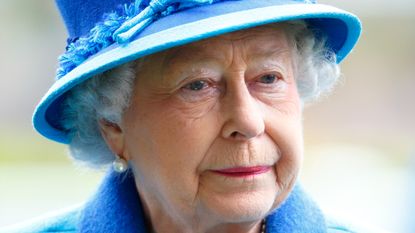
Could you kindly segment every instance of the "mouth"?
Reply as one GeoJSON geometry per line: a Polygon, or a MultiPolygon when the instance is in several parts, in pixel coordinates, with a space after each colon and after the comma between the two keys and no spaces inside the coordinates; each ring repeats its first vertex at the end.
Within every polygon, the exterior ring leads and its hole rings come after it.
{"type": "Polygon", "coordinates": [[[265,173],[271,170],[271,166],[254,166],[250,167],[236,167],[218,170],[211,170],[215,173],[223,176],[234,177],[242,177],[253,176],[265,173]]]}

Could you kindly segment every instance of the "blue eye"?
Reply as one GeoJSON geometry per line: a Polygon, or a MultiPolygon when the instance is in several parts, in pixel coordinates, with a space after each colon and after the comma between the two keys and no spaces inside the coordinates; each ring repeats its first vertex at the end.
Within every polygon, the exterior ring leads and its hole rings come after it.
{"type": "Polygon", "coordinates": [[[206,82],[201,80],[197,80],[197,81],[192,82],[188,84],[183,88],[185,88],[192,91],[199,91],[203,89],[207,86],[207,83],[206,82]]]}
{"type": "Polygon", "coordinates": [[[277,78],[277,76],[273,74],[267,74],[269,75],[265,75],[259,78],[261,79],[259,81],[262,83],[267,84],[271,84],[275,82],[277,78]]]}

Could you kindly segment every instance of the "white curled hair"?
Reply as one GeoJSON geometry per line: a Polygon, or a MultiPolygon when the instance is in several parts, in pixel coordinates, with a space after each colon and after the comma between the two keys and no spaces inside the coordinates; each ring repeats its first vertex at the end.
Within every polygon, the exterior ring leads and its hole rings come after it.
{"type": "MultiPolygon", "coordinates": [[[[114,155],[108,147],[100,132],[99,121],[103,119],[119,125],[124,111],[129,105],[137,70],[145,57],[120,66],[93,77],[72,89],[68,94],[64,102],[62,125],[69,133],[70,142],[69,147],[71,156],[77,161],[94,168],[102,168],[114,160],[114,155]]],[[[283,26],[293,49],[294,73],[300,96],[303,103],[308,103],[313,101],[323,94],[330,93],[340,75],[339,67],[336,61],[335,53],[328,48],[324,39],[317,39],[314,33],[303,20],[274,24],[277,28],[283,26]]]]}
{"type": "Polygon", "coordinates": [[[301,20],[296,21],[290,21],[283,24],[285,29],[288,41],[292,43],[293,53],[294,75],[299,93],[303,104],[305,103],[309,103],[316,100],[323,95],[327,95],[332,91],[340,76],[340,68],[336,61],[336,54],[331,49],[327,47],[326,38],[316,38],[315,34],[319,34],[308,28],[306,23],[301,20]]]}

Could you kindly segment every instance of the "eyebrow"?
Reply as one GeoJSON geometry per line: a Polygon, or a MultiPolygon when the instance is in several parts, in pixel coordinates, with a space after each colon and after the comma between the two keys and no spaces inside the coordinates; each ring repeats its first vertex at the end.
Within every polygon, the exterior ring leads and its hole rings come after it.
{"type": "MultiPolygon", "coordinates": [[[[218,57],[222,57],[225,55],[216,56],[212,54],[203,53],[195,49],[190,56],[188,53],[182,53],[183,49],[178,49],[174,53],[170,54],[165,58],[163,66],[165,68],[170,66],[174,62],[180,62],[192,61],[196,63],[199,63],[211,61],[217,61],[218,57]]],[[[278,48],[274,47],[271,49],[265,49],[260,46],[256,46],[255,50],[254,48],[250,50],[254,51],[249,54],[252,59],[263,58],[270,58],[272,57],[277,58],[284,54],[292,52],[289,48],[278,48]]]]}
{"type": "MultiPolygon", "coordinates": [[[[168,71],[173,64],[177,62],[180,63],[185,63],[188,61],[192,61],[193,65],[197,66],[204,63],[221,63],[218,61],[226,55],[221,52],[212,51],[206,52],[203,51],[199,48],[203,48],[203,42],[196,46],[184,46],[176,47],[171,53],[167,53],[162,65],[164,72],[168,71]]],[[[256,59],[261,59],[274,58],[271,60],[279,60],[285,56],[280,56],[291,52],[291,48],[284,44],[273,43],[264,48],[264,47],[260,45],[255,43],[248,48],[251,56],[247,60],[256,59]]]]}
{"type": "Polygon", "coordinates": [[[251,49],[251,50],[255,52],[251,53],[255,56],[262,57],[269,57],[273,56],[277,54],[283,54],[291,52],[291,51],[290,47],[284,46],[270,46],[266,48],[264,48],[261,46],[256,46],[251,49]]]}
{"type": "Polygon", "coordinates": [[[198,47],[179,47],[175,49],[177,51],[175,51],[170,54],[168,54],[164,60],[164,62],[163,66],[170,64],[171,62],[178,61],[200,61],[217,60],[217,56],[214,54],[203,52],[199,49],[196,48],[198,47]]]}

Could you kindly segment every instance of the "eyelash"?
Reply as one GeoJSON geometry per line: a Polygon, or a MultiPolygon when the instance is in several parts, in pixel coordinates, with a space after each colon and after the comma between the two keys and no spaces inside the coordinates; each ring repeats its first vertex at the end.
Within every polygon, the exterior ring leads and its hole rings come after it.
{"type": "Polygon", "coordinates": [[[196,102],[210,99],[220,93],[219,88],[211,81],[213,80],[205,79],[196,79],[191,81],[190,81],[183,85],[180,89],[181,97],[190,102],[196,102]],[[202,83],[203,87],[197,90],[192,90],[191,85],[197,83],[202,83]]]}
{"type": "MultiPolygon", "coordinates": [[[[196,90],[192,90],[191,86],[189,86],[198,82],[206,85],[210,85],[210,82],[202,79],[198,80],[194,80],[188,83],[181,88],[186,89],[193,91],[197,91],[205,89],[205,87],[203,87],[200,89],[196,90]]],[[[272,82],[266,83],[266,82],[263,84],[271,84],[276,82],[282,79],[281,75],[279,74],[269,73],[271,74],[266,74],[259,76],[258,80],[264,77],[268,77],[272,76],[273,79],[272,82]]]]}
{"type": "Polygon", "coordinates": [[[274,83],[280,79],[280,77],[278,75],[274,74],[264,74],[266,75],[261,75],[258,79],[259,82],[265,84],[270,84],[274,83]],[[260,80],[263,78],[270,78],[271,76],[272,80],[267,80],[264,82],[260,82],[264,80],[260,80]],[[270,82],[267,81],[272,81],[270,82]]]}
{"type": "MultiPolygon", "coordinates": [[[[209,84],[207,81],[203,80],[195,80],[188,83],[181,88],[191,91],[195,91],[196,92],[202,90],[206,88],[206,85],[210,85],[209,84]],[[193,90],[191,85],[196,83],[204,85],[204,86],[199,89],[195,90],[193,90]]],[[[197,86],[196,88],[198,88],[197,86]]]]}
{"type": "MultiPolygon", "coordinates": [[[[203,79],[195,79],[190,81],[185,84],[180,88],[181,92],[181,96],[191,102],[194,102],[210,98],[220,93],[220,88],[217,87],[212,80],[201,78],[203,79]]],[[[262,74],[253,80],[249,85],[254,91],[258,91],[265,94],[269,93],[278,93],[280,89],[284,88],[284,79],[280,73],[271,72],[269,73],[262,74]],[[264,78],[267,79],[271,77],[272,80],[260,80],[264,78]]]]}
{"type": "Polygon", "coordinates": [[[274,72],[268,72],[270,73],[265,73],[258,76],[254,79],[254,83],[257,83],[264,87],[270,87],[275,86],[275,85],[285,81],[285,80],[284,76],[280,73],[274,72]],[[271,77],[274,79],[270,80],[265,80],[265,83],[263,79],[264,78],[268,78],[271,77]],[[267,82],[270,81],[272,82],[267,82]]]}

